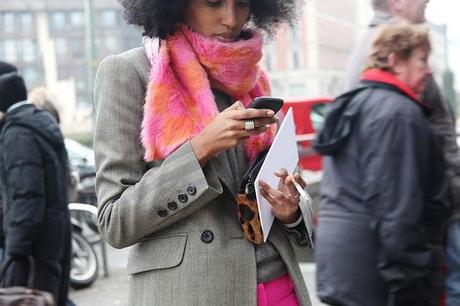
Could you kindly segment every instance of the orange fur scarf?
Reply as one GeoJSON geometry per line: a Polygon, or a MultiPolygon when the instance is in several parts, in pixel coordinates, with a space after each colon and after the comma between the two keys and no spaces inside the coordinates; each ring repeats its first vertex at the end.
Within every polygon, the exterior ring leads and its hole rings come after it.
{"type": "MultiPolygon", "coordinates": [[[[231,97],[234,101],[241,100],[246,107],[255,97],[270,95],[270,86],[266,75],[257,65],[262,55],[263,38],[261,34],[257,32],[252,33],[251,38],[231,43],[224,43],[207,38],[185,27],[181,27],[177,32],[161,42],[161,46],[156,56],[149,56],[151,63],[150,79],[147,92],[142,125],[141,139],[146,151],[144,159],[148,161],[161,160],[165,158],[183,144],[202,131],[214,118],[219,113],[211,88],[218,89],[231,97]]],[[[244,142],[248,158],[252,161],[257,154],[271,144],[275,131],[275,126],[271,125],[267,132],[249,138],[244,142]]]]}

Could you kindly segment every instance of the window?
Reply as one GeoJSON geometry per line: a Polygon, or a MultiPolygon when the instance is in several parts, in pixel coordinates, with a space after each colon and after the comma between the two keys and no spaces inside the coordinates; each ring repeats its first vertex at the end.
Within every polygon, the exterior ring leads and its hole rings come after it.
{"type": "Polygon", "coordinates": [[[51,16],[51,25],[52,29],[56,30],[60,30],[64,28],[65,26],[65,14],[62,12],[53,12],[51,16]]]}
{"type": "Polygon", "coordinates": [[[22,45],[22,50],[23,60],[26,62],[32,62],[36,60],[36,54],[35,45],[33,41],[29,39],[25,39],[27,40],[23,40],[22,45]]]}
{"type": "Polygon", "coordinates": [[[306,87],[304,83],[294,83],[289,85],[289,95],[294,96],[305,96],[306,94],[306,87]]]}
{"type": "Polygon", "coordinates": [[[77,90],[82,91],[87,89],[86,82],[86,81],[81,79],[77,79],[76,82],[76,86],[77,90]]]}
{"type": "Polygon", "coordinates": [[[267,71],[271,71],[276,70],[276,56],[275,43],[271,43],[264,46],[264,64],[267,71]]]}
{"type": "Polygon", "coordinates": [[[21,31],[24,33],[28,33],[32,31],[33,27],[33,21],[32,14],[28,13],[22,13],[20,17],[21,31]]]}
{"type": "Polygon", "coordinates": [[[299,40],[300,38],[300,36],[299,29],[292,27],[289,32],[289,37],[291,41],[291,42],[295,42],[299,40]]]}
{"type": "Polygon", "coordinates": [[[80,27],[84,25],[84,15],[82,11],[75,11],[70,14],[70,21],[71,25],[76,27],[80,27]]]}
{"type": "Polygon", "coordinates": [[[66,39],[62,38],[57,38],[55,41],[55,48],[56,54],[58,57],[62,57],[66,55],[67,53],[67,43],[66,39]]]}
{"type": "Polygon", "coordinates": [[[302,42],[301,36],[301,32],[299,28],[292,27],[289,32],[288,34],[290,43],[289,44],[289,68],[293,70],[302,70],[303,68],[302,49],[303,51],[301,40],[302,42]]]}
{"type": "Polygon", "coordinates": [[[300,64],[298,51],[296,50],[295,49],[292,53],[292,59],[293,65],[293,69],[295,69],[295,70],[300,68],[300,64]]]}
{"type": "Polygon", "coordinates": [[[12,13],[4,13],[3,18],[3,31],[6,33],[10,33],[14,31],[15,25],[15,21],[14,14],[12,13]]]}
{"type": "Polygon", "coordinates": [[[273,68],[272,66],[272,62],[270,53],[266,53],[265,56],[265,66],[267,71],[270,72],[271,72],[273,68]]]}
{"type": "Polygon", "coordinates": [[[26,68],[25,70],[24,68],[23,74],[24,80],[28,88],[30,88],[35,87],[38,80],[38,74],[36,70],[32,68],[26,68]]]}
{"type": "Polygon", "coordinates": [[[102,24],[106,26],[113,26],[117,24],[117,16],[116,12],[112,10],[110,10],[102,12],[101,19],[102,24]]]}
{"type": "Polygon", "coordinates": [[[69,67],[67,66],[59,66],[58,69],[58,79],[61,80],[65,80],[70,78],[70,74],[69,67]]]}
{"type": "Polygon", "coordinates": [[[85,55],[85,42],[82,40],[74,39],[69,41],[71,50],[72,50],[73,56],[76,59],[84,59],[85,55]]]}
{"type": "Polygon", "coordinates": [[[319,104],[314,104],[311,108],[310,116],[310,120],[312,124],[315,131],[317,131],[322,125],[328,112],[327,104],[325,103],[317,103],[319,104]]]}
{"type": "Polygon", "coordinates": [[[5,61],[10,62],[15,62],[17,61],[17,57],[16,44],[14,40],[5,40],[4,43],[4,57],[5,61]]]}
{"type": "Polygon", "coordinates": [[[278,80],[273,80],[272,83],[272,95],[275,96],[285,96],[285,94],[282,82],[281,82],[278,80]]]}
{"type": "Polygon", "coordinates": [[[107,37],[105,40],[105,47],[109,53],[116,52],[117,50],[117,39],[113,37],[107,37]]]}

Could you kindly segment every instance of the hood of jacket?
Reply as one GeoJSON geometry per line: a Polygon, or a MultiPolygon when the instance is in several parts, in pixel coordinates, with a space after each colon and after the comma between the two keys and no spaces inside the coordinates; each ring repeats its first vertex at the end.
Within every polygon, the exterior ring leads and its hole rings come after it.
{"type": "Polygon", "coordinates": [[[33,104],[29,103],[14,109],[6,113],[1,126],[2,134],[11,126],[21,126],[32,130],[39,135],[54,147],[57,148],[64,146],[64,139],[58,124],[52,116],[45,111],[39,109],[33,104]]]}
{"type": "Polygon", "coordinates": [[[314,149],[322,155],[335,155],[345,143],[352,131],[352,127],[356,117],[359,113],[361,105],[368,99],[374,88],[384,88],[388,90],[394,91],[406,96],[420,107],[428,114],[432,111],[431,107],[419,99],[413,91],[408,86],[397,80],[394,76],[387,72],[376,69],[371,69],[363,73],[360,85],[356,88],[341,95],[335,99],[334,103],[330,104],[328,112],[322,127],[317,134],[313,144],[314,149]]]}

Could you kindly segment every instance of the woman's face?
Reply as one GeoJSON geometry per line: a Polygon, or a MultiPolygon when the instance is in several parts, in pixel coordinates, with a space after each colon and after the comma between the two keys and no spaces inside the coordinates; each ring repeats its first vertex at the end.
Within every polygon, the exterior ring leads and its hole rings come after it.
{"type": "Polygon", "coordinates": [[[189,0],[189,6],[185,13],[185,23],[195,31],[209,38],[215,39],[224,42],[233,42],[238,40],[240,34],[250,15],[250,0],[189,0]]]}
{"type": "Polygon", "coordinates": [[[427,79],[432,73],[430,66],[429,68],[428,59],[429,53],[421,47],[414,49],[411,55],[407,60],[398,60],[393,69],[397,78],[401,81],[407,85],[417,94],[421,94],[425,87],[427,79]]]}

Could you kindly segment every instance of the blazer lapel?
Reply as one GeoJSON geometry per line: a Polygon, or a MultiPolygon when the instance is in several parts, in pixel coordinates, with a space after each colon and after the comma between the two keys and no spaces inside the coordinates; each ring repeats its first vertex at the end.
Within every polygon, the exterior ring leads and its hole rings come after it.
{"type": "Polygon", "coordinates": [[[139,74],[143,84],[147,88],[149,81],[150,63],[144,49],[142,48],[137,48],[136,51],[139,52],[139,59],[134,62],[135,67],[139,74]]]}

